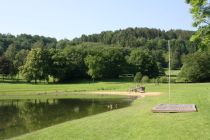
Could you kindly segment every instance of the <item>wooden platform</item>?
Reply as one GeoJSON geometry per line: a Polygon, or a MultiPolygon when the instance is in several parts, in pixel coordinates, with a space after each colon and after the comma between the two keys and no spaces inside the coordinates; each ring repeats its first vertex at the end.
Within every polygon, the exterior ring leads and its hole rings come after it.
{"type": "Polygon", "coordinates": [[[157,113],[172,113],[187,112],[197,112],[197,109],[195,104],[160,104],[152,108],[152,112],[157,113]]]}

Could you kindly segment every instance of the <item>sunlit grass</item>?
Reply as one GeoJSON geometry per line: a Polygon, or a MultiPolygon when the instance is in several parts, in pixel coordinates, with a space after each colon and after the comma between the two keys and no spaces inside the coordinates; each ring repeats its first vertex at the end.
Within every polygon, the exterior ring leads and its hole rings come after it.
{"type": "MultiPolygon", "coordinates": [[[[192,139],[206,140],[210,138],[210,92],[210,83],[206,83],[202,84],[172,84],[171,99],[171,103],[192,103],[197,104],[198,112],[190,113],[152,113],[151,108],[156,105],[162,103],[169,103],[168,88],[168,84],[162,84],[159,85],[151,84],[146,85],[147,91],[154,91],[163,92],[162,96],[150,97],[146,97],[142,99],[135,100],[131,106],[123,109],[116,110],[85,118],[67,122],[57,125],[24,135],[14,139],[33,140],[39,139],[42,140],[69,139],[76,140],[105,140],[109,139],[116,140],[182,140],[194,140],[192,139]]],[[[61,88],[74,89],[78,88],[83,89],[97,90],[99,88],[112,88],[115,90],[126,90],[134,83],[118,83],[100,82],[90,85],[83,84],[73,85],[57,85],[61,88]]],[[[49,84],[45,87],[51,86],[49,84]]],[[[44,87],[40,86],[43,90],[44,87]]],[[[13,85],[6,85],[9,86],[13,85]]]]}

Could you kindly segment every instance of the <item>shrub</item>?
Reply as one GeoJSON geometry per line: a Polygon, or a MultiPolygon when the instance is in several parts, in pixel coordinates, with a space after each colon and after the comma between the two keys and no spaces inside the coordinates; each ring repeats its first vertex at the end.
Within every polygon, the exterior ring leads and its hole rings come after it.
{"type": "Polygon", "coordinates": [[[162,77],[160,77],[159,82],[162,83],[168,83],[168,77],[164,76],[162,77]]]}
{"type": "Polygon", "coordinates": [[[141,82],[142,78],[142,74],[139,72],[137,72],[134,78],[134,82],[139,83],[141,82]]]}
{"type": "Polygon", "coordinates": [[[148,83],[149,81],[149,77],[145,75],[144,77],[143,75],[141,82],[144,83],[148,83]]]}
{"type": "Polygon", "coordinates": [[[152,83],[160,83],[160,78],[158,77],[156,78],[154,78],[149,80],[151,84],[152,83]]]}
{"type": "MultiPolygon", "coordinates": [[[[161,77],[160,76],[159,82],[162,83],[168,83],[169,82],[169,78],[165,76],[161,77]]],[[[170,81],[171,83],[175,83],[176,81],[176,79],[172,77],[171,76],[170,81]]]]}

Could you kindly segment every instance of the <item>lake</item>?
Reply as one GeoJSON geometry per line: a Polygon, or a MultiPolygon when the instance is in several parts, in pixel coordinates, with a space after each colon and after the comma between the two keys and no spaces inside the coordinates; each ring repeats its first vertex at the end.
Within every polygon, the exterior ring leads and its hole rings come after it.
{"type": "Polygon", "coordinates": [[[0,140],[6,139],[17,136],[50,126],[67,121],[77,119],[88,116],[104,112],[129,106],[134,99],[128,98],[106,98],[104,99],[50,99],[40,100],[36,99],[32,100],[0,100],[0,140]]]}

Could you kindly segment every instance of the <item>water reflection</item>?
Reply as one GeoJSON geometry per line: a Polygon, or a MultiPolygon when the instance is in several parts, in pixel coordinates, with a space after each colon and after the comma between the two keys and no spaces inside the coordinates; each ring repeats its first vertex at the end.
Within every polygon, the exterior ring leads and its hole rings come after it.
{"type": "Polygon", "coordinates": [[[90,99],[52,99],[50,100],[8,100],[0,101],[0,140],[9,138],[26,133],[62,122],[75,119],[111,110],[124,107],[129,106],[133,99],[96,99],[98,100],[90,99]]]}

